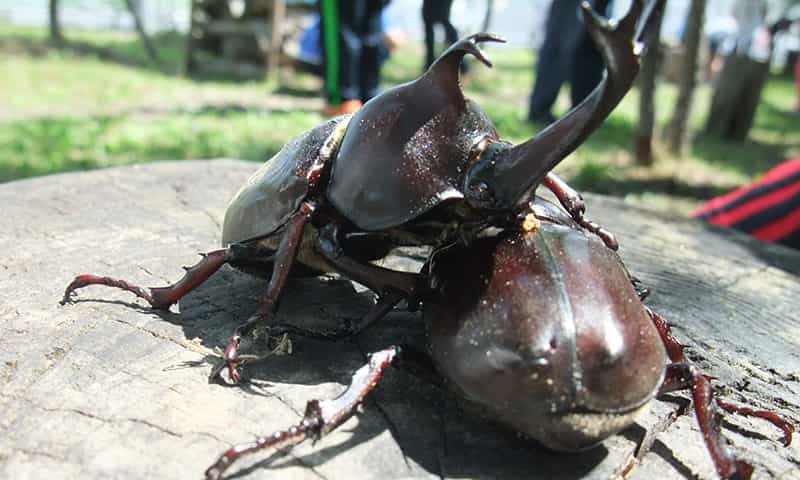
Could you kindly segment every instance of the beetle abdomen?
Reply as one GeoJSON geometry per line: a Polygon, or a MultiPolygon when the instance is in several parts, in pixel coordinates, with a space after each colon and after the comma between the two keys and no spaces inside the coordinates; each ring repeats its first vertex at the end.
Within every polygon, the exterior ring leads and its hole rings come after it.
{"type": "Polygon", "coordinates": [[[662,343],[617,256],[595,237],[568,226],[543,221],[540,230],[527,238],[521,233],[505,233],[498,237],[479,239],[469,247],[453,247],[434,257],[434,275],[443,282],[438,296],[425,303],[425,314],[431,337],[432,357],[446,379],[467,398],[477,403],[499,421],[558,450],[574,450],[591,446],[630,424],[636,414],[653,397],[662,380],[665,358],[662,343]]]}
{"type": "Polygon", "coordinates": [[[249,178],[232,199],[226,211],[222,234],[222,244],[224,248],[232,243],[243,242],[270,235],[280,228],[297,209],[308,193],[309,185],[308,174],[318,156],[322,145],[337,125],[345,117],[337,117],[291,140],[274,156],[266,162],[249,178]]]}

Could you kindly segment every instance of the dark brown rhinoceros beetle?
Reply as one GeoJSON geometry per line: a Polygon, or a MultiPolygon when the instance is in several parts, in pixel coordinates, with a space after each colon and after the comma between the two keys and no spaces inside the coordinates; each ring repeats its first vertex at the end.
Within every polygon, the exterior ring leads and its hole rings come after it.
{"type": "Polygon", "coordinates": [[[270,325],[288,276],[333,271],[369,287],[380,297],[373,312],[352,333],[381,317],[404,298],[414,306],[425,287],[419,275],[393,271],[370,264],[398,246],[442,246],[458,241],[468,243],[483,228],[513,223],[543,181],[580,225],[600,236],[612,249],[617,247],[611,234],[583,218],[583,203],[580,196],[549,171],[598,127],[629,90],[638,71],[643,34],[663,5],[663,0],[655,0],[643,17],[643,0],[634,1],[628,14],[616,24],[600,18],[584,5],[586,24],[607,65],[605,78],[583,102],[531,140],[516,146],[500,139],[490,119],[476,103],[464,97],[459,82],[459,65],[467,53],[490,65],[477,43],[502,40],[489,34],[476,34],[454,44],[417,80],[390,89],[373,99],[354,115],[330,120],[293,140],[258,170],[236,194],[226,211],[222,233],[223,249],[208,253],[177,282],[169,287],[143,288],[115,278],[81,274],[65,289],[64,302],[69,301],[75,290],[90,285],[107,285],[130,291],[157,308],[166,309],[204,281],[225,263],[249,272],[269,272],[270,281],[256,313],[236,329],[225,351],[226,367],[215,373],[228,384],[239,383],[239,342],[259,324],[270,325]]]}
{"type": "Polygon", "coordinates": [[[424,314],[429,331],[430,354],[439,372],[460,396],[479,405],[491,417],[555,450],[574,451],[588,448],[629,426],[658,394],[691,388],[696,416],[716,469],[722,478],[750,478],[753,467],[729,453],[722,440],[712,401],[729,412],[765,418],[783,430],[785,445],[790,443],[794,426],[778,414],[732,405],[713,396],[708,378],[689,362],[664,319],[641,303],[647,289],[638,288],[618,255],[549,202],[537,198],[529,207],[539,222],[475,239],[469,246],[457,245],[437,253],[429,260],[433,282],[439,285],[425,302],[424,314]]]}
{"type": "MultiPolygon", "coordinates": [[[[784,444],[790,444],[794,427],[779,414],[728,404],[713,395],[708,378],[689,362],[664,319],[641,303],[646,290],[637,288],[618,255],[552,203],[539,198],[529,205],[529,215],[519,228],[485,231],[469,244],[456,244],[432,253],[425,268],[432,286],[423,300],[423,315],[428,331],[428,357],[448,388],[490,418],[557,451],[577,451],[591,447],[631,425],[657,395],[690,388],[700,429],[717,471],[722,478],[750,479],[754,467],[730,454],[721,436],[714,404],[729,412],[764,418],[784,431],[784,444]]],[[[375,387],[389,363],[405,354],[401,348],[393,347],[371,354],[370,361],[355,374],[348,389],[335,400],[309,401],[304,418],[295,427],[230,448],[206,472],[208,478],[218,478],[239,457],[268,447],[282,449],[329,432],[352,416],[365,396],[375,387]]],[[[620,478],[634,467],[632,462],[620,467],[620,478]]]]}
{"type": "MultiPolygon", "coordinates": [[[[554,448],[570,450],[588,447],[631,423],[634,414],[661,390],[691,386],[709,447],[722,477],[747,476],[750,466],[729,456],[712,432],[717,424],[709,412],[711,397],[707,379],[690,366],[658,316],[647,314],[615,253],[616,244],[611,234],[584,218],[581,197],[549,171],[598,127],[630,88],[638,69],[644,33],[663,8],[664,0],[654,0],[645,12],[643,0],[634,0],[629,12],[616,24],[600,19],[584,6],[586,23],[607,64],[606,76],[587,99],[533,139],[516,146],[500,140],[492,123],[478,105],[464,97],[458,82],[460,60],[468,53],[489,64],[477,43],[500,40],[488,34],[476,34],[452,45],[421,78],[382,93],[352,116],[333,119],[290,142],[241,188],[227,209],[222,234],[223,249],[208,253],[177,282],[169,287],[143,288],[112,277],[77,276],[65,291],[64,302],[77,290],[88,285],[106,285],[130,291],[156,308],[168,308],[227,263],[249,272],[270,274],[270,281],[256,314],[237,328],[225,351],[225,363],[211,375],[228,383],[239,382],[239,342],[261,322],[273,333],[287,327],[270,323],[288,276],[335,272],[367,286],[378,295],[378,302],[360,323],[339,333],[353,334],[383,316],[404,298],[410,305],[423,301],[433,363],[454,390],[501,422],[554,448]],[[399,272],[372,265],[396,246],[433,246],[431,257],[420,273],[399,272]],[[539,183],[545,183],[567,212],[534,197],[539,183]],[[509,278],[514,288],[493,288],[495,279],[509,278]],[[660,335],[673,362],[664,372],[664,351],[660,335]],[[572,274],[590,281],[575,282],[572,274]]],[[[399,351],[393,347],[376,353],[354,376],[350,388],[335,400],[309,402],[304,419],[295,427],[228,450],[205,474],[217,479],[237,457],[267,447],[287,447],[330,431],[350,417],[399,351]]],[[[789,424],[770,412],[755,412],[716,402],[729,410],[762,415],[789,431],[789,424]]]]}

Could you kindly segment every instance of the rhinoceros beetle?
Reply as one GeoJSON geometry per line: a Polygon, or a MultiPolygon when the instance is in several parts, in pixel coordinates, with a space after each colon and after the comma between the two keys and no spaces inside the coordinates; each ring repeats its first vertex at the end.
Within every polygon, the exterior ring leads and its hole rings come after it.
{"type": "Polygon", "coordinates": [[[474,101],[465,98],[459,83],[459,65],[467,53],[492,66],[478,43],[504,41],[490,34],[475,34],[454,44],[418,79],[383,92],[351,116],[332,119],[293,140],[261,167],[241,188],[227,207],[222,232],[223,249],[209,252],[177,282],[169,287],[144,288],[116,278],[80,274],[66,289],[63,302],[69,301],[75,290],[92,284],[123,288],[148,302],[153,308],[166,309],[204,281],[225,263],[249,272],[269,272],[270,280],[256,313],[236,329],[225,351],[226,366],[213,374],[227,384],[239,383],[239,348],[242,338],[260,324],[270,325],[288,276],[336,272],[373,290],[379,298],[374,310],[352,333],[381,317],[404,299],[414,306],[425,288],[420,275],[383,269],[369,262],[384,257],[393,247],[422,245],[436,248],[457,241],[469,243],[481,229],[514,223],[542,182],[556,195],[575,221],[616,249],[616,242],[609,232],[583,218],[584,206],[581,196],[549,171],[598,127],[629,90],[638,70],[643,36],[665,1],[655,0],[643,17],[643,0],[636,0],[627,14],[617,23],[609,23],[584,5],[586,24],[607,65],[605,78],[581,104],[527,142],[517,145],[500,140],[492,121],[474,101]]]}
{"type": "MultiPolygon", "coordinates": [[[[703,431],[715,430],[706,378],[689,365],[656,314],[647,314],[614,252],[617,245],[611,233],[584,218],[582,197],[549,171],[578,146],[605,119],[629,89],[637,73],[644,35],[663,8],[664,0],[654,0],[645,11],[643,0],[634,0],[629,12],[617,23],[606,22],[584,6],[586,24],[607,65],[605,78],[581,104],[529,141],[516,146],[501,140],[487,115],[461,92],[458,75],[461,61],[467,53],[491,65],[477,44],[501,38],[482,33],[454,43],[419,79],[383,92],[352,116],[330,120],[292,141],[257,171],[237,193],[226,211],[222,234],[223,249],[209,252],[176,283],[167,287],[144,288],[116,278],[80,274],[66,287],[63,302],[69,301],[75,290],[90,285],[105,285],[129,291],[156,308],[168,308],[227,263],[248,272],[271,275],[257,312],[236,329],[224,353],[225,362],[211,376],[231,385],[239,382],[239,345],[258,324],[267,324],[271,334],[287,328],[271,322],[288,275],[312,275],[332,271],[365,285],[379,296],[374,308],[358,324],[344,328],[339,335],[352,335],[379,319],[404,299],[411,305],[422,302],[430,329],[431,357],[436,368],[457,392],[512,428],[557,449],[582,449],[625,427],[660,389],[692,386],[703,431]],[[397,246],[429,246],[434,250],[425,268],[419,273],[393,271],[371,264],[397,246]],[[479,289],[473,292],[478,304],[465,303],[463,292],[486,274],[515,277],[516,287],[508,290],[479,289]],[[566,212],[536,198],[535,192],[541,182],[554,193],[566,212]],[[608,318],[600,326],[578,308],[595,308],[600,300],[608,318]],[[579,268],[591,281],[581,287],[567,281],[568,268],[579,268]],[[583,249],[595,261],[576,266],[571,258],[579,244],[592,245],[583,249]],[[460,255],[477,262],[461,274],[452,270],[460,255]],[[665,340],[672,364],[663,374],[664,353],[658,334],[665,340]],[[518,304],[529,310],[502,312],[502,306],[518,304]],[[557,255],[549,245],[560,242],[564,253],[557,255]],[[497,265],[508,265],[507,275],[491,269],[497,265]],[[485,240],[492,231],[512,232],[485,240]],[[511,389],[531,395],[513,397],[511,389]]],[[[399,351],[393,347],[376,353],[354,376],[351,386],[336,400],[309,402],[304,419],[295,427],[228,450],[206,473],[216,479],[237,457],[267,447],[285,447],[330,431],[350,417],[399,351]]],[[[746,475],[748,465],[729,456],[713,433],[706,439],[721,476],[746,475]]],[[[789,431],[789,424],[771,413],[729,406],[731,410],[765,417],[789,431]]]]}
{"type": "MultiPolygon", "coordinates": [[[[429,360],[446,387],[489,418],[558,452],[584,450],[631,425],[656,396],[678,390],[691,390],[698,424],[717,471],[722,478],[750,478],[754,467],[730,454],[721,435],[715,405],[729,412],[764,418],[783,430],[785,446],[791,442],[794,426],[779,414],[728,403],[713,395],[709,380],[687,359],[665,320],[642,303],[647,289],[638,288],[617,254],[553,204],[537,197],[529,206],[529,216],[516,228],[488,229],[468,244],[455,244],[432,253],[425,267],[431,286],[423,300],[429,360]]],[[[372,354],[368,363],[356,372],[348,389],[334,400],[310,400],[303,419],[294,427],[229,448],[206,472],[207,478],[216,479],[239,457],[267,448],[286,449],[309,438],[317,439],[353,416],[365,396],[375,387],[389,364],[407,355],[402,347],[391,347],[372,354]]],[[[635,465],[631,463],[619,467],[620,477],[635,465]]]]}

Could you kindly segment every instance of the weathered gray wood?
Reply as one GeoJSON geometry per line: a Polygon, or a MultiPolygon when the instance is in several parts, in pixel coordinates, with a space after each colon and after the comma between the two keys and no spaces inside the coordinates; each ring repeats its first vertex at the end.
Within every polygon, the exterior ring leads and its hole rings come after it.
{"type": "MultiPolygon", "coordinates": [[[[399,312],[352,342],[328,343],[297,338],[291,356],[273,357],[248,370],[256,385],[234,389],[208,384],[204,347],[223,346],[233,327],[252,312],[265,281],[226,268],[181,302],[180,312],[154,313],[122,292],[97,287],[81,290],[79,304],[58,306],[63,287],[78,273],[112,274],[147,285],[163,285],[180,276],[180,265],[195,263],[196,253],[217,247],[222,216],[227,200],[257,164],[223,160],[160,163],[19,181],[0,187],[0,478],[200,478],[207,465],[230,444],[292,424],[300,417],[307,399],[334,396],[364,359],[364,354],[390,344],[420,339],[420,321],[416,315],[399,312]]],[[[800,329],[797,318],[800,293],[800,254],[691,222],[671,219],[606,198],[589,196],[589,216],[618,233],[624,257],[632,271],[654,290],[649,303],[675,323],[675,330],[700,366],[731,387],[725,398],[779,410],[797,422],[800,417],[800,329]]],[[[266,468],[260,462],[270,455],[257,456],[233,469],[238,478],[607,478],[652,424],[676,406],[659,401],[637,426],[606,441],[603,447],[577,455],[554,455],[462,411],[448,394],[400,369],[390,369],[384,381],[365,404],[364,413],[313,446],[305,445],[266,468]]],[[[293,282],[279,313],[287,321],[328,325],[364,314],[370,296],[356,293],[348,282],[311,280],[293,282]]],[[[682,418],[662,435],[632,478],[714,478],[713,469],[692,416],[682,418]]],[[[756,464],[758,478],[798,478],[798,447],[780,448],[777,431],[763,422],[728,415],[724,432],[739,453],[756,464]]]]}

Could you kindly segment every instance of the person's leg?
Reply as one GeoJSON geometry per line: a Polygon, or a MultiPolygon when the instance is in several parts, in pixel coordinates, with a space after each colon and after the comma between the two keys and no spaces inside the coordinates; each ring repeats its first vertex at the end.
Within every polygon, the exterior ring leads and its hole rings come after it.
{"type": "Polygon", "coordinates": [[[457,31],[450,21],[450,15],[452,3],[452,0],[442,0],[439,4],[438,19],[441,23],[445,31],[445,38],[448,46],[458,41],[458,33],[457,31]]]}
{"type": "Polygon", "coordinates": [[[729,138],[736,141],[742,141],[746,140],[753,123],[757,108],[761,98],[761,93],[769,73],[769,64],[755,61],[751,59],[747,59],[748,64],[746,69],[745,78],[741,79],[743,85],[742,94],[739,99],[736,110],[733,116],[729,138]]]}
{"type": "MultiPolygon", "coordinates": [[[[440,4],[439,19],[444,29],[447,46],[451,45],[459,40],[458,30],[454,27],[450,20],[450,15],[452,3],[452,0],[443,0],[440,4]]],[[[469,66],[465,57],[461,64],[461,71],[464,75],[469,72],[469,66]]]]}
{"type": "Polygon", "coordinates": [[[324,66],[324,90],[326,99],[329,104],[340,104],[342,100],[339,79],[339,66],[340,62],[339,43],[339,23],[338,18],[339,12],[337,0],[320,0],[318,5],[319,9],[322,47],[324,66]]]}
{"type": "Polygon", "coordinates": [[[547,39],[539,52],[539,57],[536,68],[536,76],[529,102],[528,120],[537,122],[550,123],[555,120],[551,111],[560,90],[564,75],[564,70],[559,48],[556,44],[548,44],[547,39]]]}
{"type": "Polygon", "coordinates": [[[551,110],[560,90],[561,85],[566,77],[568,63],[564,57],[565,53],[571,50],[565,48],[571,41],[570,37],[575,36],[574,30],[577,23],[577,14],[578,2],[571,0],[562,0],[551,4],[546,26],[546,34],[545,39],[539,51],[539,56],[536,67],[536,77],[532,93],[530,97],[528,119],[534,121],[548,123],[554,120],[551,110]]]}
{"type": "Polygon", "coordinates": [[[381,50],[384,44],[383,33],[381,23],[381,13],[385,2],[381,0],[369,0],[364,2],[363,16],[360,20],[361,50],[359,76],[359,97],[362,102],[366,102],[379,93],[381,54],[381,50]]]}
{"type": "MultiPolygon", "coordinates": [[[[577,105],[592,92],[602,79],[604,67],[604,62],[594,42],[589,34],[584,20],[578,27],[579,31],[572,49],[568,55],[572,58],[569,74],[572,108],[577,105]]],[[[601,15],[606,16],[612,3],[610,0],[596,0],[591,3],[593,9],[601,15]]]]}
{"type": "Polygon", "coordinates": [[[436,0],[423,0],[422,11],[422,17],[424,25],[425,37],[426,58],[425,63],[425,69],[429,68],[435,59],[434,54],[435,35],[434,26],[434,14],[436,7],[436,0]]]}
{"type": "Polygon", "coordinates": [[[732,122],[735,112],[735,107],[742,93],[740,82],[725,80],[732,78],[740,78],[742,74],[738,73],[742,68],[741,64],[744,60],[740,55],[732,54],[726,57],[714,88],[709,112],[704,130],[706,134],[726,139],[730,134],[732,122]]]}
{"type": "Polygon", "coordinates": [[[604,67],[604,63],[600,54],[587,32],[585,32],[584,37],[578,46],[573,58],[570,70],[570,87],[572,108],[574,107],[586,98],[602,80],[604,67]]]}
{"type": "Polygon", "coordinates": [[[353,26],[353,21],[360,2],[336,0],[320,0],[319,4],[322,32],[322,39],[325,64],[325,96],[328,104],[323,113],[330,115],[346,113],[360,106],[359,93],[359,73],[358,60],[360,56],[360,43],[353,26]]]}

